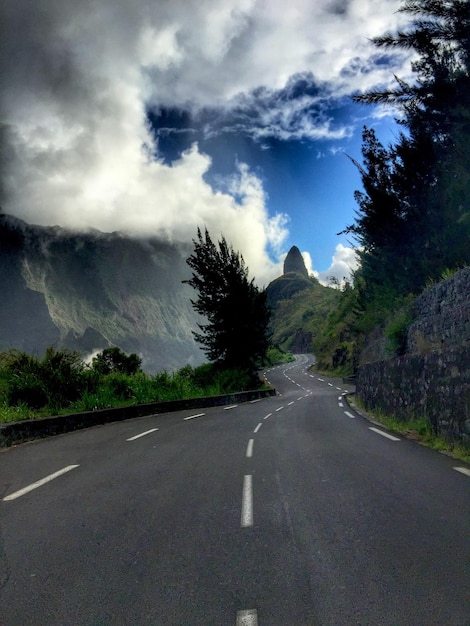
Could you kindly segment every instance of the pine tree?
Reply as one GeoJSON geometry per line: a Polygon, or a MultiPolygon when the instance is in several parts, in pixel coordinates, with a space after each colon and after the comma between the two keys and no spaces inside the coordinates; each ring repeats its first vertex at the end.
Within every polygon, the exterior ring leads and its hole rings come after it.
{"type": "Polygon", "coordinates": [[[372,104],[383,103],[393,104],[401,114],[399,121],[405,129],[396,145],[385,149],[376,142],[373,132],[366,129],[363,136],[364,165],[359,165],[365,191],[356,193],[359,209],[357,222],[346,230],[354,233],[364,249],[363,263],[394,277],[402,292],[417,291],[431,278],[438,278],[445,268],[453,268],[469,263],[470,213],[470,179],[469,174],[470,150],[470,5],[466,0],[412,0],[404,3],[400,10],[415,17],[407,30],[374,39],[375,46],[387,49],[412,49],[418,56],[412,67],[416,78],[412,84],[396,78],[397,88],[383,91],[373,91],[355,97],[356,101],[372,104]]]}
{"type": "Polygon", "coordinates": [[[254,371],[258,363],[265,357],[269,342],[268,330],[269,312],[266,303],[266,293],[257,288],[253,280],[249,280],[248,273],[243,257],[228,244],[223,236],[216,246],[205,228],[204,236],[199,228],[197,240],[193,240],[194,252],[186,261],[193,271],[191,279],[184,282],[192,286],[198,293],[197,299],[192,302],[194,309],[208,320],[204,323],[198,325],[201,332],[194,332],[195,339],[200,343],[209,360],[225,367],[244,368],[254,371]]]}

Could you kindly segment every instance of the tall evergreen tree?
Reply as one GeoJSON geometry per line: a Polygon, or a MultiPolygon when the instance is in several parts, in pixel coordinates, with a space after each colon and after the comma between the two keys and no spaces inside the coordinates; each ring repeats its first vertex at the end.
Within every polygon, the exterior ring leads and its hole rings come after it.
{"type": "Polygon", "coordinates": [[[268,330],[269,312],[266,303],[266,293],[258,289],[252,280],[248,279],[248,270],[241,255],[228,245],[224,237],[215,245],[206,228],[204,234],[198,229],[197,240],[193,240],[195,250],[186,261],[193,271],[191,279],[185,281],[197,291],[198,297],[192,303],[195,310],[207,319],[207,323],[199,324],[200,332],[193,333],[210,360],[225,367],[247,368],[253,371],[260,360],[265,357],[269,342],[268,330]]]}
{"type": "Polygon", "coordinates": [[[377,271],[381,263],[382,273],[392,275],[402,291],[417,291],[431,278],[438,278],[443,269],[469,263],[470,215],[470,3],[466,0],[411,0],[404,3],[400,10],[413,16],[414,20],[406,31],[384,35],[373,40],[378,47],[389,49],[412,49],[418,55],[413,67],[416,79],[412,84],[397,78],[397,88],[383,91],[372,91],[356,97],[356,101],[368,103],[392,103],[401,113],[400,122],[406,129],[395,146],[384,149],[377,141],[372,131],[366,129],[363,136],[364,165],[359,166],[365,191],[356,193],[359,209],[356,223],[346,230],[355,234],[363,248],[363,268],[377,271]]]}

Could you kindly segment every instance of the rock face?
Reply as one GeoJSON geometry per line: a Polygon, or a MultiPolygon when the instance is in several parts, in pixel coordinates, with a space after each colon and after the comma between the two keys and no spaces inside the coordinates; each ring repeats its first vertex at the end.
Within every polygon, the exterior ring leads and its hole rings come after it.
{"type": "Polygon", "coordinates": [[[303,258],[299,250],[295,245],[289,251],[284,262],[284,275],[291,273],[299,274],[303,277],[308,279],[308,272],[305,265],[303,258]]]}
{"type": "Polygon", "coordinates": [[[322,286],[314,277],[309,277],[301,253],[297,247],[293,246],[285,259],[283,275],[271,282],[266,289],[268,305],[272,311],[271,322],[274,343],[286,351],[296,353],[308,353],[313,351],[313,340],[320,321],[324,319],[330,310],[333,300],[338,296],[338,292],[330,288],[322,286]]]}
{"type": "Polygon", "coordinates": [[[98,231],[75,233],[58,228],[32,226],[10,216],[0,215],[0,292],[2,296],[0,311],[0,351],[12,348],[40,354],[50,345],[78,350],[83,356],[115,344],[126,352],[136,352],[142,357],[144,370],[151,373],[163,369],[175,369],[188,363],[199,364],[205,359],[192,335],[199,320],[190,302],[195,292],[181,281],[190,277],[190,271],[185,261],[191,250],[183,244],[173,244],[155,239],[132,239],[117,233],[105,234],[98,231]]]}

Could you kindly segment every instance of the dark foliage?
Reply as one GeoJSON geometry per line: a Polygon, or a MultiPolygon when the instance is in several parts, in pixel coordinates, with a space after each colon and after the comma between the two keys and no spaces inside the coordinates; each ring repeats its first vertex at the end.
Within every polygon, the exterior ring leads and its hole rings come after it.
{"type": "Polygon", "coordinates": [[[213,243],[207,230],[203,234],[198,228],[198,238],[194,241],[194,253],[186,260],[193,272],[191,279],[184,282],[192,286],[198,293],[198,298],[192,302],[194,309],[207,319],[207,323],[199,324],[200,332],[194,332],[195,338],[201,345],[209,360],[225,367],[253,370],[265,356],[269,345],[268,329],[269,313],[266,303],[266,294],[255,286],[254,281],[248,279],[248,272],[242,256],[231,247],[223,237],[217,245],[213,243]]]}
{"type": "Polygon", "coordinates": [[[448,271],[470,264],[470,3],[466,0],[409,0],[400,9],[412,17],[407,30],[377,38],[373,41],[379,48],[412,50],[417,54],[413,69],[415,80],[409,83],[397,77],[395,89],[369,92],[355,97],[356,101],[372,104],[385,103],[394,105],[399,113],[398,120],[403,129],[395,145],[382,146],[372,129],[363,128],[362,163],[353,160],[361,174],[363,190],[355,193],[358,208],[355,222],[344,231],[353,234],[360,246],[361,266],[354,278],[354,293],[345,294],[345,302],[352,300],[354,314],[344,309],[343,317],[331,316],[328,330],[322,338],[325,363],[344,363],[350,368],[356,365],[358,352],[364,343],[364,336],[378,324],[389,333],[388,344],[395,354],[405,351],[406,317],[400,311],[410,294],[419,294],[430,281],[435,281],[448,271]],[[352,355],[344,360],[346,347],[352,355]]]}
{"type": "Polygon", "coordinates": [[[140,371],[142,362],[141,358],[136,353],[125,354],[118,346],[105,349],[94,357],[92,361],[93,368],[100,374],[105,375],[113,373],[119,373],[127,375],[133,375],[140,371]]]}
{"type": "Polygon", "coordinates": [[[78,353],[65,350],[56,350],[50,346],[42,360],[23,352],[17,351],[11,351],[2,355],[3,370],[8,386],[7,398],[9,405],[23,404],[32,409],[37,409],[47,406],[53,409],[64,407],[78,399],[88,385],[84,373],[84,365],[78,353]]]}
{"type": "Polygon", "coordinates": [[[460,0],[437,2],[433,0],[416,0],[404,3],[401,10],[415,16],[409,30],[373,40],[378,47],[412,49],[419,55],[413,66],[417,81],[411,85],[397,78],[396,90],[366,93],[355,99],[367,103],[392,102],[401,113],[400,123],[406,128],[396,145],[386,148],[379,143],[372,129],[363,129],[363,165],[356,163],[361,173],[364,191],[355,193],[359,207],[356,223],[346,230],[355,234],[363,249],[362,258],[363,276],[368,286],[387,284],[400,294],[420,291],[430,278],[437,279],[445,268],[455,268],[469,263],[470,217],[470,3],[460,0]]]}

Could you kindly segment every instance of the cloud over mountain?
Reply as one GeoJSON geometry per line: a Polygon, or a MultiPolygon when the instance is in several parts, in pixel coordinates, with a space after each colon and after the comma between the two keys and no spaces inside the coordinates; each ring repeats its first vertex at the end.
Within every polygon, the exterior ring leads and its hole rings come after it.
{"type": "Polygon", "coordinates": [[[3,79],[1,100],[2,124],[2,208],[32,223],[154,234],[169,238],[192,238],[197,225],[205,225],[218,235],[221,231],[242,251],[252,272],[264,279],[274,273],[272,258],[279,250],[286,233],[286,219],[282,214],[270,215],[260,177],[243,165],[234,173],[224,191],[213,189],[206,180],[211,161],[195,144],[171,164],[164,161],[147,118],[149,108],[173,107],[194,112],[213,109],[215,124],[206,132],[219,132],[221,127],[243,131],[255,138],[273,136],[282,139],[294,138],[341,137],[351,130],[333,119],[326,104],[355,90],[390,81],[390,65],[400,68],[404,58],[388,59],[386,65],[370,50],[368,38],[396,26],[398,0],[339,0],[316,3],[298,0],[286,4],[277,0],[203,0],[190,6],[181,0],[104,1],[44,0],[24,6],[15,0],[6,0],[2,6],[1,71],[3,79]]]}

